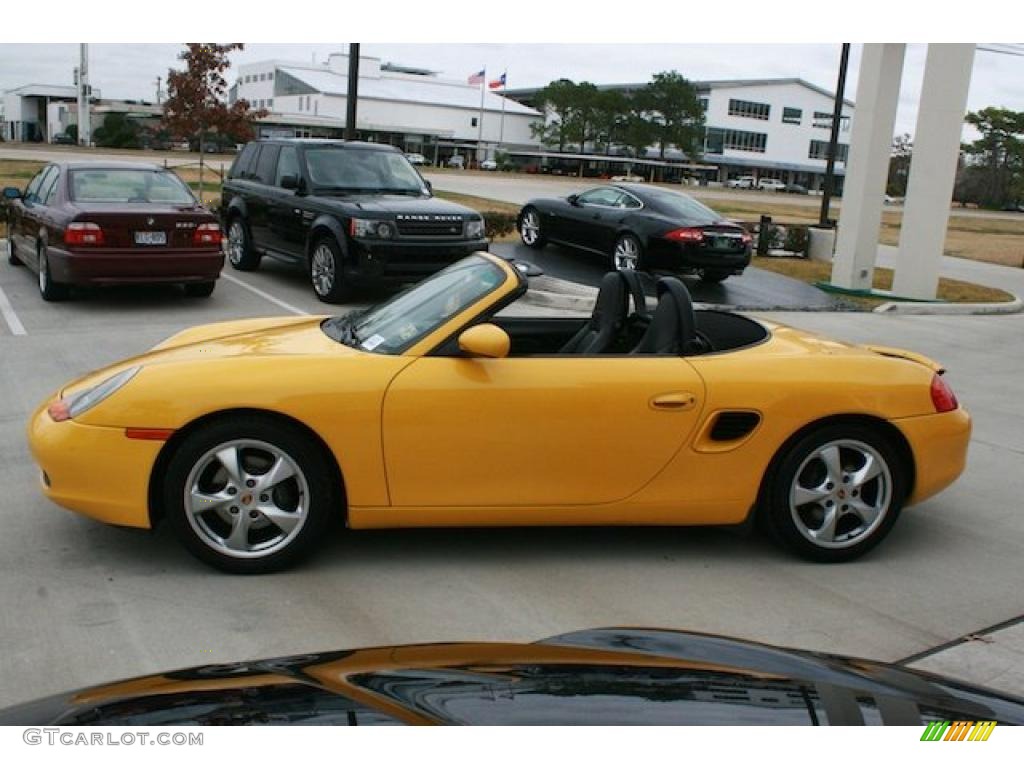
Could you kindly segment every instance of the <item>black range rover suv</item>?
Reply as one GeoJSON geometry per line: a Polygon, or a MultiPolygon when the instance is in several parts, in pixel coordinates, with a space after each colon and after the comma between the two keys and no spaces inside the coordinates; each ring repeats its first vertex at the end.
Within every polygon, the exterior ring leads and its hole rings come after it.
{"type": "Polygon", "coordinates": [[[309,275],[316,295],[323,301],[334,303],[351,299],[358,287],[385,281],[403,282],[430,274],[468,254],[488,247],[481,215],[469,208],[433,197],[430,186],[397,148],[374,143],[292,139],[250,141],[237,157],[223,185],[222,214],[229,263],[238,270],[255,270],[264,255],[302,266],[309,275]]]}

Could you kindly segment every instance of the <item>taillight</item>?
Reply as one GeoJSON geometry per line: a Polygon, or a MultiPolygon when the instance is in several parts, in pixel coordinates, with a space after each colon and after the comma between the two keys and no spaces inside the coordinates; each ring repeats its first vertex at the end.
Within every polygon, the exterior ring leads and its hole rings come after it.
{"type": "Polygon", "coordinates": [[[954,410],[958,407],[958,402],[955,395],[940,375],[935,374],[932,379],[930,389],[930,393],[933,404],[938,413],[942,413],[954,410]]]}
{"type": "Polygon", "coordinates": [[[64,237],[64,244],[71,246],[99,246],[104,244],[104,233],[100,226],[91,222],[71,222],[66,226],[64,237]]]}
{"type": "Polygon", "coordinates": [[[685,227],[671,231],[664,236],[664,238],[678,242],[691,243],[699,243],[704,241],[704,233],[702,229],[697,227],[685,227]]]}
{"type": "Polygon", "coordinates": [[[194,231],[193,238],[193,246],[217,246],[221,244],[222,239],[222,235],[219,224],[210,222],[198,225],[194,231]]]}

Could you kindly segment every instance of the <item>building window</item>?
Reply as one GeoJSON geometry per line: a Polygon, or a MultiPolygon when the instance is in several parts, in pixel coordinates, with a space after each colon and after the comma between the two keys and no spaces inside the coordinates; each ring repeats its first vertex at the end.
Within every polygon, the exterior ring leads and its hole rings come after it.
{"type": "MultiPolygon", "coordinates": [[[[808,157],[812,159],[827,160],[828,154],[829,142],[816,140],[810,140],[809,153],[808,157]]],[[[848,151],[848,144],[837,143],[836,156],[835,160],[846,163],[848,151]]]]}
{"type": "Polygon", "coordinates": [[[471,127],[477,127],[478,125],[478,118],[476,117],[472,117],[471,120],[471,127]]]}
{"type": "Polygon", "coordinates": [[[783,111],[782,120],[783,123],[799,125],[802,120],[802,110],[800,109],[788,107],[784,107],[783,111]]]}
{"type": "Polygon", "coordinates": [[[709,127],[706,132],[705,147],[705,153],[720,154],[725,150],[730,150],[761,153],[766,152],[767,134],[730,129],[709,127]]]}
{"type": "Polygon", "coordinates": [[[729,100],[728,115],[744,117],[762,120],[768,120],[770,116],[770,105],[768,104],[732,99],[729,100]]]}
{"type": "Polygon", "coordinates": [[[266,100],[266,105],[269,109],[273,107],[273,98],[270,98],[266,100]]]}
{"type": "Polygon", "coordinates": [[[272,71],[267,74],[267,80],[269,81],[273,81],[274,77],[274,72],[272,71]]]}
{"type": "Polygon", "coordinates": [[[702,112],[706,113],[709,105],[709,101],[708,98],[699,98],[699,102],[700,106],[702,112]]]}
{"type": "MultiPolygon", "coordinates": [[[[819,112],[815,111],[814,116],[813,126],[819,128],[830,129],[832,124],[832,113],[819,112]]],[[[848,133],[850,125],[850,116],[843,115],[840,119],[840,130],[848,133]]]]}
{"type": "Polygon", "coordinates": [[[251,76],[247,75],[245,76],[244,77],[244,83],[249,83],[251,80],[251,76]]]}

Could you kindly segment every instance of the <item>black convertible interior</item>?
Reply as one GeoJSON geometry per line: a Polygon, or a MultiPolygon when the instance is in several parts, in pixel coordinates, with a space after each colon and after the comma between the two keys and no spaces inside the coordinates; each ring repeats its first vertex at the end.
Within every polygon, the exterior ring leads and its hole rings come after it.
{"type": "MultiPolygon", "coordinates": [[[[511,338],[510,357],[537,355],[694,355],[728,351],[760,343],[768,338],[768,332],[760,323],[737,314],[714,310],[695,310],[685,284],[677,277],[660,277],[657,283],[657,303],[653,311],[649,310],[638,274],[631,271],[608,272],[603,278],[591,318],[544,318],[495,316],[486,320],[504,329],[511,338]]],[[[446,344],[439,354],[459,354],[457,345],[446,344]]]]}

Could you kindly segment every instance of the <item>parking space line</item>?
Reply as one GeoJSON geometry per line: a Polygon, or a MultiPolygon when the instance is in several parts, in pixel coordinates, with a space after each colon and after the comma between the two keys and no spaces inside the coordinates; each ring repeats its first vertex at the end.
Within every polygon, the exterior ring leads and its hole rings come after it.
{"type": "Polygon", "coordinates": [[[18,336],[28,335],[9,300],[0,286],[0,312],[13,335],[18,336]]]}
{"type": "Polygon", "coordinates": [[[270,302],[296,315],[308,315],[310,313],[285,302],[260,289],[229,274],[222,273],[221,277],[242,287],[270,302]]]}

